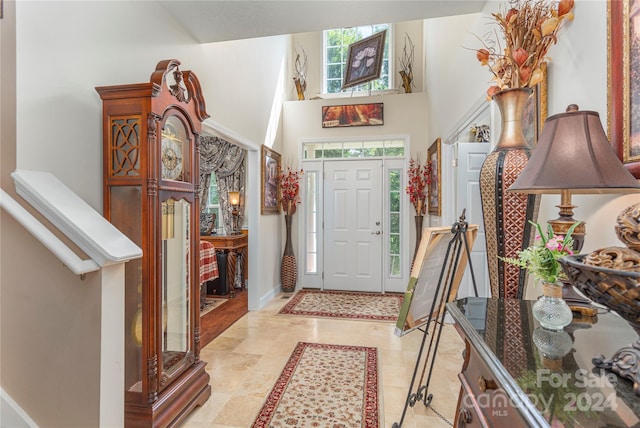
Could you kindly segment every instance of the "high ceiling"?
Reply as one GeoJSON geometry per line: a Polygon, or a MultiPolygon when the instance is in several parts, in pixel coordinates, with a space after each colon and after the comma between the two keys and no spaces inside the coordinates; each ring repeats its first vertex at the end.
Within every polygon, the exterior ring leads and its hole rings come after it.
{"type": "Polygon", "coordinates": [[[226,41],[286,34],[291,34],[378,23],[408,21],[480,12],[485,4],[486,0],[466,0],[360,1],[350,0],[346,1],[328,0],[320,1],[308,0],[294,1],[290,0],[280,1],[257,0],[253,1],[239,0],[224,1],[212,0],[160,0],[161,4],[201,43],[226,41]]]}

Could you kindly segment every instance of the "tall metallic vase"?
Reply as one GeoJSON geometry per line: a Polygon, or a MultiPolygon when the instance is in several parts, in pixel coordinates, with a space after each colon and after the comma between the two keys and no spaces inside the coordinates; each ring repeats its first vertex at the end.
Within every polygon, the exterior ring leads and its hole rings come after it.
{"type": "Polygon", "coordinates": [[[495,148],[486,158],[481,168],[480,179],[481,198],[487,249],[487,256],[492,297],[505,298],[523,298],[526,279],[526,273],[518,267],[500,260],[498,256],[517,258],[518,252],[530,245],[534,232],[528,221],[536,221],[539,207],[540,195],[527,195],[507,191],[522,171],[531,155],[533,148],[528,145],[523,133],[523,113],[528,99],[532,93],[531,88],[515,88],[503,90],[493,96],[493,100],[499,108],[501,114],[502,128],[501,134],[495,148]]]}

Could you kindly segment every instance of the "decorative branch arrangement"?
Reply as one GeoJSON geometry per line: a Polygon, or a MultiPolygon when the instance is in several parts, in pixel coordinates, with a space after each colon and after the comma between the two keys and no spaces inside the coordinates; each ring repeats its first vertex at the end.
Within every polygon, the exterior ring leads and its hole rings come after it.
{"type": "Polygon", "coordinates": [[[400,66],[401,70],[399,72],[401,76],[402,80],[402,85],[406,93],[411,93],[414,86],[413,81],[413,74],[412,70],[414,61],[414,56],[415,46],[411,39],[407,33],[405,33],[405,41],[401,57],[399,57],[400,66]]]}
{"type": "Polygon", "coordinates": [[[278,176],[278,180],[280,185],[280,194],[279,201],[283,210],[286,215],[291,215],[295,213],[297,208],[296,206],[301,203],[301,199],[299,195],[300,185],[300,181],[304,172],[302,169],[298,171],[296,170],[292,170],[291,167],[287,166],[285,171],[281,171],[278,176]]]}
{"type": "Polygon", "coordinates": [[[294,64],[295,69],[293,78],[297,93],[298,100],[304,100],[307,86],[306,81],[306,77],[308,62],[308,58],[305,50],[301,47],[301,54],[295,49],[296,58],[294,64]]]}
{"type": "Polygon", "coordinates": [[[408,184],[406,188],[406,193],[410,196],[410,201],[413,205],[416,211],[416,215],[424,215],[426,212],[426,199],[428,195],[428,188],[431,183],[432,169],[431,162],[427,161],[424,165],[420,165],[420,160],[411,159],[409,163],[408,176],[408,184]]]}

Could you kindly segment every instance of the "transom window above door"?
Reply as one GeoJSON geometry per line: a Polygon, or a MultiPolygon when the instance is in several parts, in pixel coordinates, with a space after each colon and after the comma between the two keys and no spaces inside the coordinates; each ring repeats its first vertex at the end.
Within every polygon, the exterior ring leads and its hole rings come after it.
{"type": "Polygon", "coordinates": [[[324,66],[323,93],[359,92],[387,90],[393,88],[393,61],[388,61],[392,56],[393,37],[390,23],[326,30],[325,29],[323,38],[324,66]],[[357,86],[340,91],[347,66],[349,45],[380,32],[388,29],[384,47],[384,53],[380,78],[357,86]]]}
{"type": "Polygon", "coordinates": [[[328,159],[351,158],[386,157],[404,157],[405,153],[405,139],[389,139],[387,140],[353,141],[310,142],[303,143],[303,159],[307,160],[312,159],[328,159]]]}

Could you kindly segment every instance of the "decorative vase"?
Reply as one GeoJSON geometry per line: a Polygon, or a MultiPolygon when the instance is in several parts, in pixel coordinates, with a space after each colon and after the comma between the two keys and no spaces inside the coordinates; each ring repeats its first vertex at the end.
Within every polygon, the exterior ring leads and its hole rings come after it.
{"type": "Polygon", "coordinates": [[[542,295],[534,304],[532,308],[533,315],[540,323],[541,327],[551,330],[561,330],[572,322],[573,315],[568,305],[562,297],[562,284],[554,283],[544,283],[542,289],[542,295]]]}
{"type": "Polygon", "coordinates": [[[415,260],[416,255],[420,244],[422,232],[423,218],[425,217],[422,215],[417,215],[415,216],[416,236],[416,240],[413,258],[415,260]]]}
{"type": "Polygon", "coordinates": [[[297,95],[298,100],[305,100],[306,82],[301,81],[301,79],[297,77],[294,77],[294,81],[296,89],[297,95]]]}
{"type": "Polygon", "coordinates": [[[533,237],[533,231],[527,221],[536,221],[539,207],[540,195],[531,195],[509,192],[507,190],[521,173],[530,158],[533,149],[528,144],[523,133],[522,120],[524,108],[532,92],[531,88],[516,88],[503,90],[492,97],[501,112],[502,131],[495,148],[486,158],[481,168],[480,177],[481,199],[486,240],[490,285],[493,298],[523,298],[527,272],[514,265],[503,262],[499,257],[517,258],[518,252],[529,246],[533,237]]]}
{"type": "Polygon", "coordinates": [[[286,240],[284,252],[281,263],[281,276],[282,292],[291,292],[295,291],[297,279],[297,266],[292,244],[291,231],[292,214],[285,214],[286,240]]]}
{"type": "Polygon", "coordinates": [[[412,72],[408,73],[406,71],[402,70],[398,73],[401,75],[402,81],[402,86],[404,89],[406,94],[407,93],[412,93],[412,72]]]}

